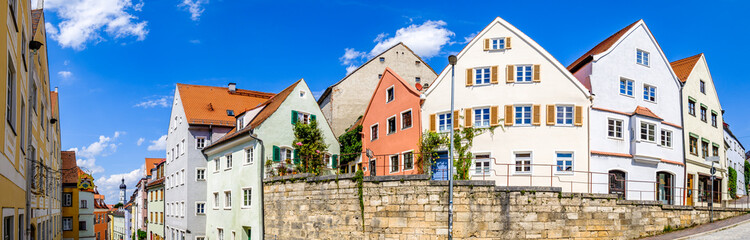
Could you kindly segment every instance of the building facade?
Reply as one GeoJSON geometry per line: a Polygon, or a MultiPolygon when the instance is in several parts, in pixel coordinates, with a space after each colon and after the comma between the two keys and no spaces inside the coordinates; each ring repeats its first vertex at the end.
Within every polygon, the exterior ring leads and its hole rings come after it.
{"type": "Polygon", "coordinates": [[[106,216],[110,209],[106,205],[105,200],[105,196],[100,194],[97,190],[94,193],[94,203],[93,201],[94,209],[94,221],[93,219],[95,238],[97,240],[107,240],[107,229],[108,227],[107,216],[106,216]]]}
{"type": "Polygon", "coordinates": [[[437,75],[433,69],[417,55],[402,43],[398,43],[389,49],[372,58],[339,81],[327,88],[318,100],[324,116],[328,121],[337,137],[345,133],[363,114],[385,68],[389,67],[403,78],[410,85],[420,84],[429,87],[437,75]]]}
{"type": "Polygon", "coordinates": [[[668,204],[683,204],[684,162],[682,140],[682,114],[679,107],[680,103],[680,83],[657,42],[644,22],[639,20],[614,34],[596,46],[574,62],[567,68],[594,94],[590,125],[591,171],[595,172],[592,177],[592,190],[596,193],[608,193],[617,194],[628,200],[658,200],[668,204]]]}
{"type": "MultiPolygon", "coordinates": [[[[521,186],[551,186],[562,187],[563,191],[586,192],[588,188],[586,171],[589,171],[589,150],[587,144],[581,144],[588,136],[589,109],[590,105],[589,94],[585,87],[545,50],[529,37],[506,21],[498,17],[480,32],[458,53],[455,68],[455,110],[451,113],[451,66],[445,69],[430,88],[425,92],[425,100],[422,106],[422,128],[426,131],[448,134],[452,130],[472,129],[483,132],[473,138],[472,157],[468,173],[470,180],[494,180],[498,185],[521,186]]],[[[448,154],[446,147],[437,151],[439,156],[432,166],[433,178],[447,179],[448,154]]]]}
{"type": "Polygon", "coordinates": [[[734,169],[737,173],[736,192],[737,196],[743,196],[747,194],[748,184],[745,180],[745,174],[749,174],[744,171],[747,160],[745,154],[745,148],[739,141],[731,131],[728,124],[724,122],[723,126],[724,130],[724,143],[726,158],[727,158],[728,168],[730,167],[734,169]]]}
{"type": "Polygon", "coordinates": [[[147,184],[146,191],[147,189],[148,203],[148,215],[147,240],[164,240],[164,164],[164,158],[162,161],[153,168],[150,174],[152,176],[152,180],[147,184]]]}

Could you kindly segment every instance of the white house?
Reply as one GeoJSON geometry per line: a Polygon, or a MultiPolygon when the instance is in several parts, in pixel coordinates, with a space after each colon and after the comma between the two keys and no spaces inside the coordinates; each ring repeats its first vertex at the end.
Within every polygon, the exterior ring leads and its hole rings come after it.
{"type": "MultiPolygon", "coordinates": [[[[423,129],[443,133],[449,132],[451,128],[495,128],[494,134],[484,133],[476,137],[471,151],[474,155],[470,170],[470,178],[476,180],[494,180],[499,186],[551,186],[562,187],[563,191],[588,192],[587,175],[589,168],[588,128],[590,105],[590,92],[566,68],[531,38],[498,16],[456,55],[458,60],[455,66],[455,111],[450,113],[451,67],[445,68],[425,94],[422,109],[423,129]]],[[[433,166],[433,176],[442,176],[448,161],[442,157],[433,166]]],[[[443,149],[438,155],[444,156],[448,153],[443,149]]]]}
{"type": "Polygon", "coordinates": [[[733,168],[737,173],[737,188],[736,195],[741,196],[746,195],[747,183],[744,178],[745,174],[749,174],[744,172],[744,166],[746,161],[745,148],[734,135],[729,128],[729,125],[725,123],[724,126],[724,136],[727,162],[729,167],[733,168]]]}
{"type": "Polygon", "coordinates": [[[682,117],[680,107],[680,81],[674,73],[666,57],[645,23],[640,20],[633,23],[601,42],[570,65],[568,69],[589,89],[594,97],[591,114],[590,137],[592,180],[593,192],[618,194],[628,200],[658,200],[668,204],[683,204],[684,164],[682,137],[682,117]]]}

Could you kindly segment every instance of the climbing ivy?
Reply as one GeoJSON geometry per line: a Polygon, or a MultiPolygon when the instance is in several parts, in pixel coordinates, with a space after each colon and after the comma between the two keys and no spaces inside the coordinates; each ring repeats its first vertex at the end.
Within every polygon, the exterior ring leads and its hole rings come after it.
{"type": "MultiPolygon", "coordinates": [[[[485,128],[462,127],[454,131],[453,147],[454,149],[454,162],[453,166],[457,169],[454,179],[459,180],[469,180],[469,171],[473,157],[471,150],[473,146],[473,141],[475,137],[486,133],[494,134],[495,129],[502,126],[498,125],[485,128]]],[[[421,153],[418,159],[418,166],[425,167],[420,171],[425,172],[432,164],[434,164],[437,158],[437,149],[448,149],[451,136],[447,133],[438,133],[426,131],[423,135],[419,145],[421,153]]]]}
{"type": "Polygon", "coordinates": [[[750,162],[746,160],[744,164],[744,175],[746,187],[745,186],[746,191],[750,185],[750,162]]]}
{"type": "Polygon", "coordinates": [[[351,179],[356,182],[357,190],[361,212],[362,228],[363,233],[365,229],[364,213],[364,209],[363,190],[363,179],[364,175],[362,170],[360,168],[355,174],[355,176],[351,179]]]}
{"type": "Polygon", "coordinates": [[[344,165],[357,159],[360,155],[362,151],[362,143],[361,136],[362,126],[358,124],[358,126],[348,131],[339,137],[339,141],[341,145],[341,153],[340,157],[341,163],[340,165],[344,165]]]}
{"type": "Polygon", "coordinates": [[[322,132],[318,127],[318,122],[312,118],[309,124],[305,124],[301,121],[296,122],[293,127],[295,139],[294,140],[293,145],[296,151],[298,151],[299,156],[294,156],[301,160],[299,167],[302,172],[318,174],[323,166],[323,153],[328,149],[328,145],[325,142],[322,132]]]}
{"type": "Polygon", "coordinates": [[[730,197],[735,198],[737,198],[736,192],[737,184],[737,174],[735,169],[731,167],[729,167],[728,170],[728,185],[730,197]]]}

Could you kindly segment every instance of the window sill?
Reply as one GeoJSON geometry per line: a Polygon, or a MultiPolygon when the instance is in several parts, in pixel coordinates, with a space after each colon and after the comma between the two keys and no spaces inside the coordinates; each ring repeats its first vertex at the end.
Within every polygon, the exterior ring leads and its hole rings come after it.
{"type": "Polygon", "coordinates": [[[232,208],[230,207],[225,207],[222,209],[227,210],[232,210],[232,208]]]}
{"type": "Polygon", "coordinates": [[[244,166],[248,166],[253,164],[253,162],[249,162],[248,164],[247,162],[242,165],[244,166]]]}
{"type": "Polygon", "coordinates": [[[251,206],[242,206],[241,209],[250,209],[253,207],[251,206]]]}
{"type": "Polygon", "coordinates": [[[516,176],[530,176],[533,174],[530,172],[515,172],[511,175],[516,176]]]}
{"type": "Polygon", "coordinates": [[[650,65],[639,63],[635,63],[638,65],[645,67],[650,68],[650,65]]]}
{"type": "Polygon", "coordinates": [[[620,93],[621,96],[630,97],[630,98],[634,98],[634,95],[631,95],[620,93]]]}
{"type": "Polygon", "coordinates": [[[612,137],[608,136],[607,138],[613,140],[623,141],[625,139],[622,137],[618,137],[620,138],[616,137],[612,137]]]}
{"type": "Polygon", "coordinates": [[[413,126],[414,125],[403,128],[402,126],[401,131],[412,128],[413,126]]]}
{"type": "Polygon", "coordinates": [[[568,176],[573,176],[574,174],[574,172],[572,171],[557,171],[556,170],[555,175],[568,176]]]}
{"type": "Polygon", "coordinates": [[[224,171],[228,171],[232,169],[230,166],[229,168],[226,168],[222,170],[224,171]]]}

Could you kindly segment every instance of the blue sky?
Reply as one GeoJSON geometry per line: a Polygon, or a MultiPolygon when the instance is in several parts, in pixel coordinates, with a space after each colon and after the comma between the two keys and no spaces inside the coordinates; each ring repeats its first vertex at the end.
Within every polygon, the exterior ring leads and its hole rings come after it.
{"type": "Polygon", "coordinates": [[[124,176],[130,188],[139,176],[145,157],[165,157],[159,140],[166,132],[175,82],[221,86],[235,81],[239,88],[271,92],[277,92],[300,78],[305,78],[317,94],[344,76],[349,68],[356,66],[392,43],[403,41],[418,53],[439,73],[445,66],[448,54],[459,52],[464,43],[499,15],[530,36],[566,66],[603,39],[638,19],[644,19],[671,61],[705,52],[725,112],[725,119],[742,142],[750,143],[750,124],[745,124],[750,117],[746,93],[750,86],[742,59],[750,53],[744,41],[749,37],[748,3],[741,1],[715,2],[683,1],[668,3],[657,1],[622,1],[615,3],[599,1],[572,3],[554,1],[536,3],[505,1],[484,2],[480,5],[454,1],[405,2],[401,1],[356,2],[350,1],[276,1],[272,2],[203,0],[47,0],[45,4],[52,86],[59,86],[63,149],[77,149],[81,165],[93,172],[101,191],[107,195],[107,202],[115,202],[116,187],[124,176]]]}

